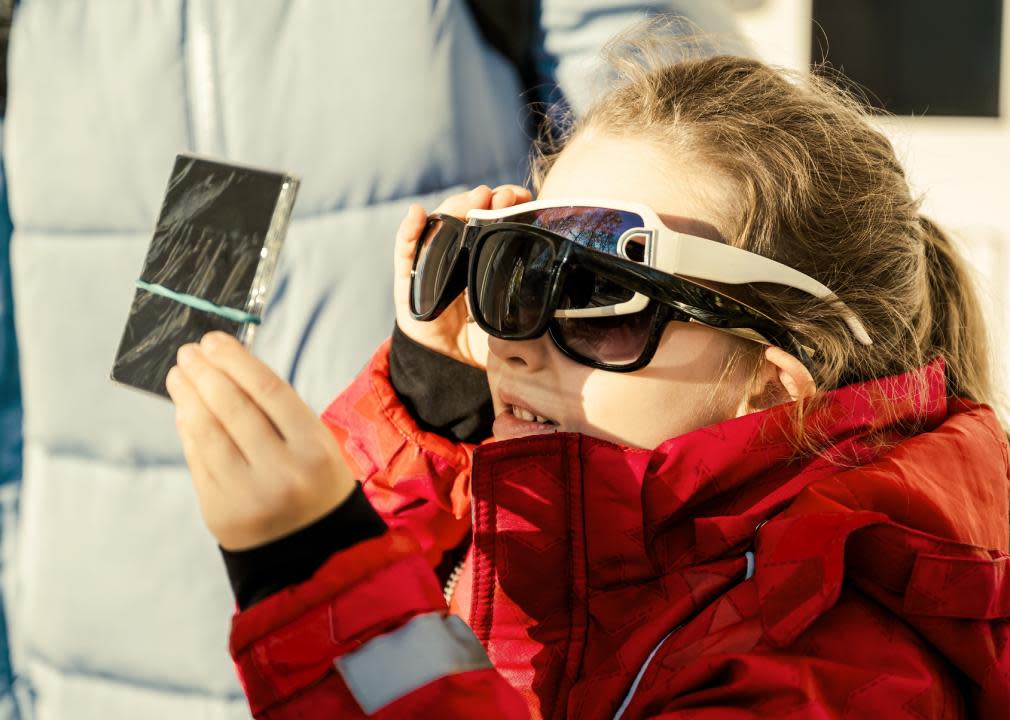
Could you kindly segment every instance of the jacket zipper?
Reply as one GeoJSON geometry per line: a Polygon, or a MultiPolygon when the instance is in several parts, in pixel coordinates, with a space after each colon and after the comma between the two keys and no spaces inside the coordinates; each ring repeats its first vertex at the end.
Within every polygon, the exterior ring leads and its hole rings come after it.
{"type": "Polygon", "coordinates": [[[195,153],[225,157],[225,151],[217,77],[219,70],[216,63],[214,30],[213,3],[206,0],[187,0],[183,6],[186,40],[184,44],[187,94],[190,128],[190,143],[195,153]]]}
{"type": "Polygon", "coordinates": [[[447,606],[449,606],[457,586],[461,578],[463,569],[466,559],[466,554],[463,558],[459,561],[448,578],[443,589],[443,594],[447,606]]]}
{"type": "MultiPolygon", "coordinates": [[[[613,720],[621,720],[631,702],[640,683],[654,657],[667,640],[681,629],[689,622],[697,617],[701,610],[690,618],[677,626],[663,637],[650,653],[634,679],[629,690],[614,716],[613,720]]],[[[742,582],[749,580],[753,577],[755,568],[755,554],[751,551],[745,552],[746,568],[742,582]]]]}

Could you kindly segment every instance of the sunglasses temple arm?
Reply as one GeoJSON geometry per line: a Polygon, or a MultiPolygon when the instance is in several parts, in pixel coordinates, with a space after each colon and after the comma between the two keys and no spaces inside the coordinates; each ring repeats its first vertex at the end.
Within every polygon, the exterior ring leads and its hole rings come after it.
{"type": "MultiPolygon", "coordinates": [[[[619,282],[631,290],[644,294],[668,305],[676,306],[679,302],[664,286],[670,274],[650,267],[629,262],[614,263],[610,257],[605,261],[598,258],[590,251],[579,248],[575,250],[579,261],[589,269],[619,282]]],[[[739,324],[759,332],[774,344],[786,349],[798,359],[813,375],[815,366],[808,350],[788,331],[775,329],[772,323],[757,323],[753,322],[739,324]]]]}
{"type": "Polygon", "coordinates": [[[871,345],[872,341],[864,325],[851,309],[837,297],[832,290],[815,279],[787,265],[745,249],[685,234],[667,230],[660,233],[665,242],[657,242],[657,267],[691,277],[731,284],[756,283],[760,282],[781,285],[799,290],[830,304],[842,318],[858,342],[863,345],[871,345]]]}

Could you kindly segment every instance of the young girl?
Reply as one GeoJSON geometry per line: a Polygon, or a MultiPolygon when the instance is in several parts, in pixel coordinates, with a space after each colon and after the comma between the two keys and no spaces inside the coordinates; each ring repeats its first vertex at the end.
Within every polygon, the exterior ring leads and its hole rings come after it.
{"type": "Polygon", "coordinates": [[[668,64],[648,60],[656,43],[645,38],[616,53],[620,82],[538,160],[537,202],[521,187],[482,188],[448,199],[432,218],[411,207],[397,237],[397,329],[359,378],[317,419],[286,384],[226,335],[214,334],[181,349],[168,383],[204,517],[222,547],[239,606],[230,643],[254,716],[265,718],[383,717],[624,718],[864,717],[915,718],[1006,717],[1010,702],[1010,601],[1007,442],[995,414],[980,310],[960,259],[946,237],[918,212],[892,148],[850,100],[811,78],[789,78],[755,61],[726,56],[668,64]]]}

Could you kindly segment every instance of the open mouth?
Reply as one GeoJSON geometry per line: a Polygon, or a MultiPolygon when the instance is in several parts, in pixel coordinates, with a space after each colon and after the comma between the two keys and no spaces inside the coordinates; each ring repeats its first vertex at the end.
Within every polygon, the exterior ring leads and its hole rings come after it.
{"type": "Polygon", "coordinates": [[[544,435],[560,432],[560,424],[552,418],[542,415],[530,408],[516,403],[516,397],[501,396],[503,406],[501,411],[496,418],[492,430],[495,439],[502,440],[537,435],[544,435]]]}
{"type": "Polygon", "coordinates": [[[528,422],[533,422],[545,425],[558,426],[557,422],[549,418],[538,415],[523,407],[514,405],[507,405],[507,409],[515,418],[528,422]]]}

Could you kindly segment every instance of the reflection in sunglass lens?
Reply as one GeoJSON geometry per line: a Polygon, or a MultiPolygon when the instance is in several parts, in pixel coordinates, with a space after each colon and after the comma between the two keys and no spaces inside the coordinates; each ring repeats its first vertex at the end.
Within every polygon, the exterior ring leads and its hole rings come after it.
{"type": "Polygon", "coordinates": [[[628,301],[633,297],[634,292],[622,286],[603,276],[582,268],[577,268],[568,274],[559,307],[563,309],[576,309],[591,308],[615,305],[628,301]]]}
{"type": "Polygon", "coordinates": [[[418,242],[415,272],[411,285],[411,296],[412,310],[419,315],[430,312],[436,305],[450,278],[460,247],[460,228],[436,218],[429,220],[418,242]]]}
{"type": "Polygon", "coordinates": [[[538,209],[519,214],[508,219],[513,222],[525,223],[546,229],[587,248],[617,256],[620,237],[630,229],[645,227],[645,221],[637,214],[613,209],[583,206],[567,206],[538,209]]]}
{"type": "MultiPolygon", "coordinates": [[[[552,335],[572,354],[596,362],[618,366],[632,364],[640,358],[645,349],[659,305],[652,301],[644,310],[630,314],[585,318],[556,317],[552,321],[552,335]]],[[[581,269],[568,276],[559,309],[573,309],[616,305],[632,298],[633,292],[599,275],[581,269]]]]}
{"type": "Polygon", "coordinates": [[[553,244],[535,235],[508,230],[501,230],[488,235],[480,246],[476,260],[476,286],[469,289],[479,313],[490,328],[504,336],[519,336],[533,332],[546,311],[549,293],[551,272],[556,255],[553,244]]]}
{"type": "Polygon", "coordinates": [[[632,364],[640,358],[646,347],[658,306],[654,301],[645,309],[636,313],[592,318],[554,318],[553,335],[569,351],[577,356],[596,362],[618,366],[632,364]]]}

